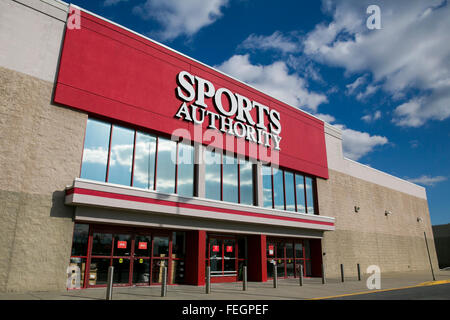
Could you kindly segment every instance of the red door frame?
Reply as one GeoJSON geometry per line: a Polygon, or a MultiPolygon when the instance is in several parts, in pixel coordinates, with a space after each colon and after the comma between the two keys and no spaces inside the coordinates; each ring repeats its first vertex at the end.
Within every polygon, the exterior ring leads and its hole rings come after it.
{"type": "MultiPolygon", "coordinates": [[[[299,264],[297,262],[299,259],[303,265],[303,276],[306,277],[306,261],[311,261],[311,258],[306,259],[305,254],[305,239],[280,238],[268,237],[266,243],[267,243],[266,247],[268,248],[269,244],[274,246],[274,255],[270,257],[267,255],[267,260],[271,259],[276,260],[284,260],[284,277],[278,276],[278,278],[298,278],[298,269],[299,264]],[[277,243],[292,243],[293,247],[293,258],[287,258],[286,253],[286,245],[283,246],[283,258],[277,257],[277,243]],[[287,260],[293,260],[294,264],[294,276],[287,276],[287,260]],[[298,244],[302,244],[302,257],[300,258],[295,256],[295,246],[296,242],[298,244]]],[[[273,277],[270,277],[268,272],[267,279],[273,279],[273,277]]]]}
{"type": "Polygon", "coordinates": [[[206,266],[210,266],[211,241],[211,239],[218,239],[222,240],[222,258],[221,256],[222,262],[222,276],[211,276],[211,283],[230,282],[237,282],[239,275],[239,262],[243,260],[245,264],[246,259],[239,258],[238,243],[238,236],[233,234],[218,234],[213,233],[209,234],[208,233],[206,246],[207,250],[206,262],[206,266]],[[236,274],[233,276],[225,276],[223,272],[224,272],[224,262],[225,246],[223,240],[234,240],[234,248],[235,266],[236,274]]]}
{"type": "Polygon", "coordinates": [[[109,265],[112,265],[114,259],[129,259],[130,261],[129,281],[125,284],[114,284],[113,287],[126,286],[145,286],[157,284],[161,282],[153,282],[152,271],[153,265],[153,261],[157,259],[168,261],[168,284],[173,284],[174,279],[170,278],[172,263],[172,231],[147,228],[138,228],[119,226],[114,226],[90,224],[89,231],[88,248],[83,288],[105,287],[107,284],[95,285],[89,285],[89,280],[91,260],[93,258],[102,258],[110,260],[109,265]],[[115,239],[112,235],[112,240],[111,252],[109,256],[92,255],[93,237],[94,232],[97,233],[122,234],[127,234],[131,236],[130,251],[130,256],[113,256],[114,251],[115,239]],[[151,250],[150,257],[146,258],[150,261],[150,276],[149,283],[133,283],[132,279],[135,256],[135,243],[136,235],[146,235],[151,237],[151,250]],[[168,237],[169,243],[169,251],[167,257],[153,257],[154,236],[159,236],[168,237]]]}

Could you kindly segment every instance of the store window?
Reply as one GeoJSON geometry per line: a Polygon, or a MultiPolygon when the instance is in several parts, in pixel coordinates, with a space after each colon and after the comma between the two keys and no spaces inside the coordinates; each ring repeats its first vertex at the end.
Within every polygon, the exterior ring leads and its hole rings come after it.
{"type": "Polygon", "coordinates": [[[240,202],[241,204],[254,205],[253,177],[253,164],[249,161],[243,159],[239,159],[239,168],[240,172],[239,172],[240,202]]]}
{"type": "Polygon", "coordinates": [[[276,209],[283,210],[285,209],[284,204],[284,187],[283,176],[283,172],[282,170],[273,168],[273,188],[274,208],[276,209]]]}
{"type": "Polygon", "coordinates": [[[135,152],[134,163],[133,186],[146,189],[154,189],[154,177],[156,158],[156,137],[140,132],[136,132],[136,137],[135,152]]]}
{"type": "Polygon", "coordinates": [[[316,213],[315,212],[314,200],[314,196],[313,179],[309,178],[310,177],[305,177],[305,185],[306,195],[307,209],[307,213],[312,214],[316,213]]]}
{"type": "Polygon", "coordinates": [[[209,199],[217,200],[221,200],[221,153],[205,150],[204,154],[205,170],[205,197],[209,199]]]}
{"type": "Polygon", "coordinates": [[[317,214],[314,195],[315,189],[315,180],[310,177],[306,177],[302,175],[285,170],[273,168],[266,166],[262,166],[263,202],[263,207],[312,214],[317,214]]]}
{"type": "Polygon", "coordinates": [[[87,179],[118,184],[146,189],[155,190],[166,193],[177,193],[184,196],[194,196],[194,149],[191,145],[152,135],[117,125],[112,125],[104,122],[89,118],[87,124],[81,171],[80,177],[87,179]]]}
{"type": "Polygon", "coordinates": [[[254,205],[253,178],[253,166],[251,162],[243,159],[239,159],[233,156],[225,155],[218,151],[205,150],[204,156],[205,168],[205,197],[209,199],[220,200],[230,202],[254,205]]]}
{"type": "Polygon", "coordinates": [[[75,274],[76,273],[80,280],[79,286],[82,287],[84,286],[85,274],[88,252],[89,226],[88,224],[75,224],[73,236],[71,256],[69,265],[75,274]]]}
{"type": "Polygon", "coordinates": [[[285,192],[286,206],[286,210],[291,211],[296,211],[295,191],[294,184],[294,174],[290,172],[285,171],[284,173],[285,177],[285,192]]]}
{"type": "Polygon", "coordinates": [[[177,192],[179,195],[192,197],[194,194],[194,147],[183,143],[178,143],[178,156],[177,179],[177,192]]]}
{"type": "Polygon", "coordinates": [[[304,176],[297,174],[295,174],[296,190],[297,212],[304,213],[306,213],[305,198],[305,197],[304,176]]]}
{"type": "Polygon", "coordinates": [[[224,155],[223,158],[223,197],[223,201],[238,203],[238,195],[239,191],[238,180],[238,164],[237,159],[231,156],[224,155]]]}
{"type": "Polygon", "coordinates": [[[175,181],[176,153],[177,144],[174,141],[158,137],[157,154],[157,162],[156,185],[156,190],[161,192],[170,193],[175,193],[175,181]]]}
{"type": "Polygon", "coordinates": [[[273,208],[272,189],[272,168],[268,166],[262,166],[263,189],[263,206],[267,208],[273,208]]]}
{"type": "Polygon", "coordinates": [[[107,172],[108,157],[111,126],[110,124],[91,119],[88,119],[87,123],[83,155],[81,171],[80,177],[98,181],[105,181],[107,172]]]}
{"type": "Polygon", "coordinates": [[[108,177],[108,182],[118,184],[130,186],[131,181],[131,177],[134,143],[134,130],[129,129],[114,125],[112,131],[108,177]]]}

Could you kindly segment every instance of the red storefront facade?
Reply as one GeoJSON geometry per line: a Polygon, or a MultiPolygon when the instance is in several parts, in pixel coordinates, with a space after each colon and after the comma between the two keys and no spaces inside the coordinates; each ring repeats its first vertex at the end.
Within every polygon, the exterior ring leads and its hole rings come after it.
{"type": "Polygon", "coordinates": [[[328,173],[323,121],[279,101],[223,73],[93,14],[71,7],[70,13],[80,21],[80,28],[66,28],[54,97],[56,103],[88,113],[89,117],[80,177],[66,191],[66,205],[75,206],[75,228],[71,262],[80,268],[82,288],[106,285],[106,270],[108,266],[116,267],[114,285],[151,285],[161,283],[161,268],[168,266],[168,284],[205,285],[205,266],[211,266],[212,282],[241,281],[243,265],[248,266],[248,281],[267,281],[271,276],[271,265],[278,264],[278,277],[298,277],[299,265],[303,266],[304,276],[320,276],[322,260],[321,241],[324,231],[334,230],[334,218],[319,215],[315,178],[328,179],[328,173]],[[105,167],[100,170],[106,174],[94,182],[86,172],[87,153],[101,150],[88,148],[95,135],[89,131],[91,125],[105,126],[105,167]],[[130,131],[130,178],[124,183],[113,182],[112,168],[120,158],[114,158],[115,137],[121,129],[130,131]],[[144,135],[155,136],[153,175],[148,174],[145,190],[136,189],[140,140],[144,135]],[[172,191],[158,192],[164,182],[158,181],[159,169],[165,163],[158,155],[163,152],[167,138],[175,141],[177,154],[174,167],[175,182],[172,191]],[[192,148],[193,166],[192,191],[188,197],[180,194],[182,164],[179,160],[179,151],[186,142],[192,148]],[[226,160],[229,156],[237,161],[237,191],[235,203],[228,203],[227,172],[226,160]],[[205,148],[213,148],[220,157],[219,169],[212,176],[197,160],[205,148]],[[247,164],[250,169],[251,191],[246,191],[251,199],[245,202],[244,169],[247,164]],[[219,180],[220,190],[217,195],[208,196],[210,178],[219,180]],[[270,179],[261,178],[264,170],[270,170],[270,179]]]}

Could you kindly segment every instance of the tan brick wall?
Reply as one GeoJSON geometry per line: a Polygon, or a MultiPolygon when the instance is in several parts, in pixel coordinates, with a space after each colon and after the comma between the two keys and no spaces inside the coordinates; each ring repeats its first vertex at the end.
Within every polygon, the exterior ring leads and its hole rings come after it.
{"type": "Polygon", "coordinates": [[[383,272],[422,270],[430,270],[430,266],[424,238],[425,230],[432,259],[433,267],[437,269],[437,262],[428,208],[427,200],[374,184],[333,170],[329,170],[330,179],[326,180],[317,179],[318,196],[320,215],[336,217],[336,231],[325,232],[323,241],[324,263],[327,276],[336,277],[340,275],[340,263],[344,264],[344,272],[346,276],[356,274],[356,264],[360,262],[362,274],[369,265],[378,265],[383,272]],[[391,215],[385,216],[385,210],[392,211],[391,215]],[[356,214],[354,206],[359,206],[360,210],[356,214]],[[419,216],[423,221],[416,221],[419,216]]]}
{"type": "Polygon", "coordinates": [[[64,206],[64,187],[72,183],[79,174],[87,115],[70,109],[52,104],[53,84],[39,79],[0,67],[0,169],[0,215],[2,219],[0,237],[0,291],[24,291],[65,289],[65,273],[69,260],[73,228],[73,208],[64,206]]]}

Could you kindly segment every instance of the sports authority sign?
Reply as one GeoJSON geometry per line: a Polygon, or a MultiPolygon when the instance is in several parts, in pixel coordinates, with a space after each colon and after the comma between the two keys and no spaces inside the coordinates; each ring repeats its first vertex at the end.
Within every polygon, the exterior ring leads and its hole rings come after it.
{"type": "Polygon", "coordinates": [[[328,179],[328,169],[323,121],[282,102],[217,70],[151,40],[101,18],[92,15],[80,9],[78,15],[79,28],[66,28],[53,102],[81,111],[90,117],[167,138],[188,140],[209,147],[299,172],[328,179]]]}
{"type": "Polygon", "coordinates": [[[174,117],[200,125],[202,125],[206,120],[208,129],[215,129],[227,134],[242,138],[266,147],[273,145],[275,150],[280,150],[280,144],[281,138],[279,135],[281,131],[280,116],[279,112],[264,105],[232,91],[226,88],[215,88],[214,84],[207,80],[193,75],[186,71],[181,71],[176,78],[179,85],[176,89],[176,93],[178,98],[183,101],[174,117]],[[207,109],[208,105],[204,101],[209,98],[213,99],[215,107],[219,114],[207,109]],[[257,118],[254,120],[251,113],[252,109],[256,109],[257,118]]]}

